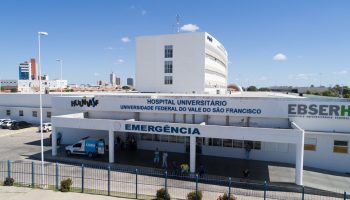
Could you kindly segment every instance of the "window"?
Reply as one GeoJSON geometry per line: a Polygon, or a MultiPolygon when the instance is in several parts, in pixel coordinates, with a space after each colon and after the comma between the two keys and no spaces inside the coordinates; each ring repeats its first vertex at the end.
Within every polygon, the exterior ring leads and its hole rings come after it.
{"type": "Polygon", "coordinates": [[[172,85],[173,83],[173,81],[172,76],[165,76],[164,83],[166,85],[172,85]]]}
{"type": "Polygon", "coordinates": [[[333,152],[338,153],[348,153],[348,141],[335,140],[334,143],[333,152]]]}
{"type": "Polygon", "coordinates": [[[32,115],[33,117],[37,117],[37,111],[32,111],[32,115]]]}
{"type": "Polygon", "coordinates": [[[141,134],[141,140],[152,141],[152,134],[141,134]]]}
{"type": "Polygon", "coordinates": [[[76,143],[78,144],[74,144],[73,147],[76,148],[81,148],[82,144],[80,143],[76,143]]]}
{"type": "Polygon", "coordinates": [[[185,143],[185,137],[183,136],[177,136],[177,143],[185,143]]]}
{"type": "Polygon", "coordinates": [[[172,58],[173,56],[173,46],[171,45],[165,45],[165,58],[172,58]]]}
{"type": "Polygon", "coordinates": [[[178,136],[170,135],[169,136],[169,142],[177,143],[176,142],[176,137],[178,136]]]}
{"type": "Polygon", "coordinates": [[[161,141],[164,142],[168,142],[168,135],[161,135],[161,141]]]}
{"type": "Polygon", "coordinates": [[[254,142],[253,143],[253,149],[260,150],[261,150],[261,142],[260,141],[256,141],[254,142]]]}
{"type": "Polygon", "coordinates": [[[19,116],[23,116],[23,110],[19,110],[19,116]]]}
{"type": "Polygon", "coordinates": [[[173,73],[173,62],[171,61],[165,61],[164,65],[165,69],[165,73],[173,73]]]}
{"type": "Polygon", "coordinates": [[[156,141],[160,141],[160,135],[156,134],[153,135],[153,140],[156,141]]]}
{"type": "Polygon", "coordinates": [[[316,140],[316,138],[305,138],[304,145],[304,150],[312,151],[316,151],[317,138],[316,140]]]}
{"type": "Polygon", "coordinates": [[[210,138],[209,141],[209,146],[222,146],[222,139],[212,138],[210,138]]]}
{"type": "Polygon", "coordinates": [[[233,148],[243,148],[243,141],[241,140],[233,140],[233,148]]]}
{"type": "Polygon", "coordinates": [[[230,139],[223,139],[223,146],[226,147],[232,147],[232,140],[230,139]]]}
{"type": "Polygon", "coordinates": [[[11,115],[11,111],[10,110],[6,110],[6,115],[9,116],[11,115]]]}
{"type": "Polygon", "coordinates": [[[47,112],[47,118],[51,118],[51,112],[47,112]]]}

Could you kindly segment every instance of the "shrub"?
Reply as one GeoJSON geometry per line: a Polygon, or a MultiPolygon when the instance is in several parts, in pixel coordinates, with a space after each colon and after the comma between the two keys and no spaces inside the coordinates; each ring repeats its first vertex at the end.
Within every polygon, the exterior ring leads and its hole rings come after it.
{"type": "Polygon", "coordinates": [[[61,191],[64,192],[69,192],[71,188],[72,182],[73,181],[69,178],[67,179],[65,179],[61,181],[61,191]]]}
{"type": "Polygon", "coordinates": [[[156,200],[170,200],[171,198],[168,192],[163,188],[162,188],[158,190],[157,191],[156,196],[156,200]]]}
{"type": "Polygon", "coordinates": [[[202,192],[200,191],[197,192],[197,199],[196,198],[196,191],[192,191],[194,192],[189,192],[187,195],[187,200],[200,200],[202,199],[202,192]]]}
{"type": "Polygon", "coordinates": [[[237,198],[232,195],[230,195],[230,198],[227,193],[224,193],[222,197],[221,195],[216,199],[219,200],[237,200],[237,198]]]}
{"type": "Polygon", "coordinates": [[[13,186],[14,182],[14,179],[9,177],[7,177],[4,182],[4,185],[7,186],[13,186]]]}

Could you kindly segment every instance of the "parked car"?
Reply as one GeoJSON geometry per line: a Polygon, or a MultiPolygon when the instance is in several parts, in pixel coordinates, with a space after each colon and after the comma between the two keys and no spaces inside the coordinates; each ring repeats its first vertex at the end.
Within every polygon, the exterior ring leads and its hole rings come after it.
{"type": "Polygon", "coordinates": [[[27,128],[32,126],[32,124],[25,121],[21,121],[17,122],[13,122],[9,128],[9,129],[16,130],[24,128],[27,128]]]}
{"type": "MultiPolygon", "coordinates": [[[[42,126],[43,130],[42,128],[43,132],[47,132],[52,131],[52,124],[50,123],[43,123],[42,126]]],[[[38,131],[40,132],[40,127],[39,125],[38,131]]]]}
{"type": "Polygon", "coordinates": [[[12,123],[16,122],[14,120],[10,120],[8,121],[4,121],[1,126],[2,129],[9,129],[11,127],[12,123]]]}
{"type": "Polygon", "coordinates": [[[11,121],[11,119],[0,119],[0,126],[1,126],[3,122],[7,121],[11,121]]]}

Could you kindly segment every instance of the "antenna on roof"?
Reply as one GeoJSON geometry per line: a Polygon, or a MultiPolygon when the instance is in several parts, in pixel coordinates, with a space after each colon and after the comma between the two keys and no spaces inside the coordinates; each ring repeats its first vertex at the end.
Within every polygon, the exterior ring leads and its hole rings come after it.
{"type": "Polygon", "coordinates": [[[180,31],[180,17],[177,13],[176,17],[177,31],[178,34],[180,31]]]}

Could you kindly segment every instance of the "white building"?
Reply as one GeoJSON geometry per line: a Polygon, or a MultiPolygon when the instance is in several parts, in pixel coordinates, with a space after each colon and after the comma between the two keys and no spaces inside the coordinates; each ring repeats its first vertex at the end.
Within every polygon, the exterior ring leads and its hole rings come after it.
{"type": "MultiPolygon", "coordinates": [[[[34,92],[39,91],[40,84],[39,80],[18,80],[18,91],[21,92],[34,92]]],[[[68,82],[67,80],[41,80],[42,90],[60,90],[62,87],[62,89],[67,88],[68,82]]]]}
{"type": "MultiPolygon", "coordinates": [[[[114,139],[117,135],[124,140],[130,135],[136,137],[138,149],[154,150],[157,146],[160,151],[177,152],[181,153],[190,152],[190,160],[191,172],[196,169],[195,157],[196,147],[201,149],[200,154],[222,157],[246,158],[246,147],[251,148],[249,159],[295,164],[296,168],[296,184],[302,184],[302,172],[303,166],[312,167],[345,173],[349,173],[350,159],[349,148],[350,134],[350,102],[344,99],[318,99],[273,93],[256,92],[258,93],[243,92],[230,95],[162,94],[121,93],[115,94],[73,94],[61,96],[54,94],[44,95],[44,121],[51,120],[54,125],[54,133],[62,132],[62,144],[71,144],[86,136],[105,139],[110,144],[109,153],[109,160],[112,164],[116,158],[113,149],[114,139]]],[[[34,123],[39,121],[38,95],[32,94],[0,94],[0,118],[10,118],[18,120],[26,120],[34,123]]],[[[53,155],[56,155],[55,144],[53,142],[53,155]]]]}
{"type": "Polygon", "coordinates": [[[196,93],[225,94],[227,89],[228,55],[223,45],[212,36],[205,32],[195,32],[193,33],[183,33],[166,35],[152,36],[144,36],[136,38],[136,89],[141,92],[157,92],[188,93],[196,93]]]}

